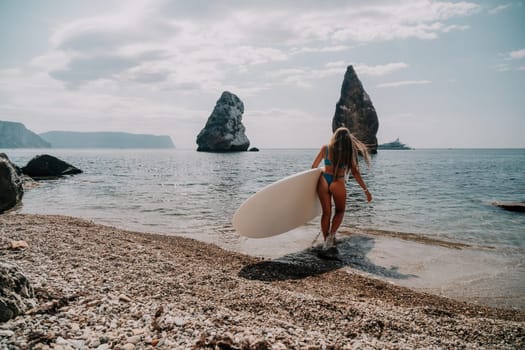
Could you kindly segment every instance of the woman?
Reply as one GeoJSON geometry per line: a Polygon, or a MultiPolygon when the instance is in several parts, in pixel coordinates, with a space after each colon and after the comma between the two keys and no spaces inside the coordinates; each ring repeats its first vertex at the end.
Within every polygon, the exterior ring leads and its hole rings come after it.
{"type": "Polygon", "coordinates": [[[332,248],[335,244],[335,234],[341,223],[344,215],[346,203],[346,196],[345,177],[350,171],[354,178],[363,189],[366,195],[368,203],[372,200],[372,196],[362,178],[359,170],[358,157],[358,153],[362,154],[368,166],[370,166],[370,157],[366,146],[360,141],[352,135],[348,129],[344,127],[340,127],[334,133],[328,145],[324,145],[320,150],[312,165],[312,168],[317,168],[324,157],[325,168],[318,182],[317,189],[322,208],[321,229],[324,239],[324,248],[332,248]],[[335,213],[331,222],[332,197],[335,205],[335,213]]]}

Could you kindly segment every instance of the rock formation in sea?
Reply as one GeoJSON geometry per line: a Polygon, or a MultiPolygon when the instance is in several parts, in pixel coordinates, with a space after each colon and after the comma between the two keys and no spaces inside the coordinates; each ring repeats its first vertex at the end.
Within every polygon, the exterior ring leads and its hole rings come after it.
{"type": "Polygon", "coordinates": [[[0,213],[13,207],[22,199],[24,193],[23,186],[23,181],[20,173],[20,169],[14,165],[4,153],[0,153],[0,213]]]}
{"type": "Polygon", "coordinates": [[[242,122],[242,115],[244,111],[244,107],[243,103],[235,94],[225,91],[217,102],[213,111],[207,121],[205,126],[198,135],[196,141],[198,145],[197,151],[210,152],[230,152],[247,151],[249,147],[250,142],[245,134],[245,128],[242,122]]]}
{"type": "Polygon", "coordinates": [[[27,278],[20,270],[17,265],[2,261],[0,263],[0,322],[4,322],[18,315],[23,314],[26,310],[35,306],[34,293],[32,288],[27,278]]]}
{"type": "Polygon", "coordinates": [[[49,178],[58,177],[66,175],[72,175],[82,173],[82,171],[74,166],[55,157],[50,155],[45,154],[43,155],[38,155],[33,158],[28,162],[26,166],[22,168],[22,172],[27,175],[35,179],[49,178]]]}
{"type": "Polygon", "coordinates": [[[52,146],[39,136],[33,132],[27,129],[22,123],[5,121],[0,121],[0,148],[48,148],[52,146]]]}
{"type": "Polygon", "coordinates": [[[496,201],[498,202],[493,202],[492,204],[508,211],[519,212],[525,212],[525,202],[506,202],[496,201]]]}
{"type": "Polygon", "coordinates": [[[379,125],[377,114],[370,98],[364,89],[362,84],[352,66],[347,67],[341,90],[341,96],[336,105],[335,113],[332,122],[332,128],[334,132],[338,127],[345,126],[360,140],[368,146],[371,153],[377,153],[377,133],[379,125]]]}

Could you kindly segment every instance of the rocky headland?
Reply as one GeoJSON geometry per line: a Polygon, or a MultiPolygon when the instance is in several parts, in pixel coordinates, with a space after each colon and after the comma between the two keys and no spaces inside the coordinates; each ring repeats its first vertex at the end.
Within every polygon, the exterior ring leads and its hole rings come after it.
{"type": "Polygon", "coordinates": [[[216,246],[180,237],[130,232],[71,217],[11,214],[0,215],[0,253],[2,261],[17,266],[30,282],[33,293],[26,302],[23,314],[0,324],[0,349],[99,349],[327,349],[519,349],[525,347],[525,312],[479,306],[414,291],[353,273],[335,269],[326,272],[297,275],[293,266],[222,250],[216,246]],[[27,243],[20,248],[13,248],[12,241],[27,243]]]}
{"type": "Polygon", "coordinates": [[[33,132],[27,129],[24,124],[16,122],[4,121],[0,121],[0,148],[47,148],[52,146],[49,143],[33,132]]]}
{"type": "Polygon", "coordinates": [[[332,130],[334,131],[339,127],[344,126],[348,128],[356,137],[367,145],[371,153],[377,153],[377,134],[379,123],[377,114],[370,98],[358,77],[352,65],[347,67],[341,89],[341,95],[339,101],[337,102],[334,116],[332,120],[332,130]]]}
{"type": "Polygon", "coordinates": [[[51,144],[52,148],[117,148],[121,149],[138,148],[158,149],[169,148],[176,148],[170,136],[163,135],[136,134],[121,132],[86,132],[64,131],[50,131],[39,135],[44,139],[51,144]]]}
{"type": "Polygon", "coordinates": [[[244,112],[244,104],[235,94],[225,91],[218,100],[205,126],[198,135],[196,141],[198,146],[197,151],[208,152],[232,152],[247,151],[250,145],[250,142],[245,134],[245,128],[242,122],[242,116],[244,112]]]}

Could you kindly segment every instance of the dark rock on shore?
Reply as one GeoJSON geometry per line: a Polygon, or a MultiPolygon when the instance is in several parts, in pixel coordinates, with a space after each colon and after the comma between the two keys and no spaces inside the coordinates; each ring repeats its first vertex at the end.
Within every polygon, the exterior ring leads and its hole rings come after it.
{"type": "Polygon", "coordinates": [[[245,128],[242,122],[242,115],[244,111],[244,107],[243,102],[235,95],[225,90],[217,102],[214,109],[205,126],[198,135],[196,141],[198,145],[197,151],[210,152],[232,152],[245,151],[249,148],[250,142],[245,134],[245,128]]]}
{"type": "Polygon", "coordinates": [[[253,147],[248,150],[251,152],[259,152],[259,149],[257,147],[253,147]]]}
{"type": "Polygon", "coordinates": [[[20,169],[10,161],[6,154],[0,152],[0,213],[13,207],[22,199],[24,193],[23,186],[23,181],[21,175],[20,169]]]}
{"type": "Polygon", "coordinates": [[[32,287],[24,274],[22,274],[17,266],[13,264],[5,262],[0,262],[0,322],[5,322],[10,319],[24,313],[26,309],[34,307],[34,295],[32,287]]]}
{"type": "Polygon", "coordinates": [[[334,132],[338,127],[345,126],[361,141],[367,145],[371,153],[377,153],[377,133],[379,125],[377,114],[370,98],[364,89],[362,84],[354,70],[353,66],[349,65],[347,68],[344,78],[341,90],[341,96],[336,105],[335,113],[332,122],[332,128],[334,132]]]}
{"type": "Polygon", "coordinates": [[[27,175],[35,179],[49,178],[60,177],[66,175],[72,175],[82,173],[82,171],[74,166],[55,157],[50,155],[45,154],[43,155],[38,155],[31,159],[26,166],[22,168],[22,172],[27,175]]]}

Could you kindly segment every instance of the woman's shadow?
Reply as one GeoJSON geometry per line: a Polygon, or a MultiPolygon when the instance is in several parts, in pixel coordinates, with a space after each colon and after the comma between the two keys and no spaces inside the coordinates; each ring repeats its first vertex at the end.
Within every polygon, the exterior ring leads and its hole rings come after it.
{"type": "Polygon", "coordinates": [[[239,273],[239,276],[247,279],[265,281],[272,281],[296,279],[300,279],[321,274],[348,266],[360,270],[383,277],[399,279],[406,279],[418,276],[398,272],[396,267],[387,268],[373,264],[366,256],[374,246],[374,239],[366,236],[355,235],[338,239],[336,249],[323,250],[320,245],[300,252],[289,254],[279,258],[272,260],[263,261],[243,267],[239,273]]]}

